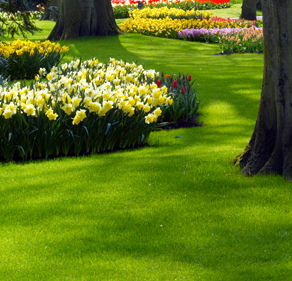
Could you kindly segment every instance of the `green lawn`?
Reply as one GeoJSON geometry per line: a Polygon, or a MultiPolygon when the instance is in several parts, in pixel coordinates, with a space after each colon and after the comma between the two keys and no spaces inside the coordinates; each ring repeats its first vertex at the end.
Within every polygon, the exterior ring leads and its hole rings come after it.
{"type": "MultiPolygon", "coordinates": [[[[63,62],[80,57],[84,59],[95,57],[105,63],[110,57],[141,63],[148,69],[153,68],[166,74],[183,73],[192,74],[201,101],[199,121],[206,126],[194,128],[153,132],[150,137],[150,147],[76,158],[65,158],[19,164],[15,163],[1,164],[0,191],[0,280],[219,280],[292,280],[292,251],[291,240],[292,198],[291,183],[279,176],[244,177],[231,161],[243,149],[250,139],[256,120],[261,90],[263,66],[263,55],[253,54],[217,56],[219,49],[216,45],[127,34],[119,37],[99,38],[82,38],[61,43],[70,46],[70,51],[63,62]]],[[[43,33],[35,35],[34,39],[45,39],[53,25],[51,22],[43,22],[43,33]]]]}
{"type": "Polygon", "coordinates": [[[240,17],[241,12],[241,8],[242,4],[233,4],[230,8],[222,9],[217,9],[205,10],[212,13],[214,17],[215,16],[216,16],[224,18],[236,18],[240,17]]]}

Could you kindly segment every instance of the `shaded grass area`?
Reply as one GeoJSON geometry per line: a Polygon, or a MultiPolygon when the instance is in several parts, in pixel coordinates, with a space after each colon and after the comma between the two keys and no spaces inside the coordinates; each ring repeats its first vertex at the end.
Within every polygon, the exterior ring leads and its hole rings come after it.
{"type": "MultiPolygon", "coordinates": [[[[257,115],[261,89],[263,66],[263,55],[254,54],[213,56],[220,51],[216,45],[127,34],[123,36],[104,38],[82,38],[61,43],[70,46],[70,51],[63,61],[70,61],[73,57],[87,59],[94,57],[105,63],[111,57],[139,63],[167,74],[182,73],[192,74],[201,100],[199,121],[207,126],[194,128],[153,132],[150,138],[150,146],[145,148],[77,158],[65,158],[21,164],[1,164],[0,191],[0,253],[0,280],[219,280],[289,280],[291,275],[292,196],[291,183],[278,176],[258,176],[251,178],[243,176],[237,167],[233,166],[232,159],[245,147],[252,133],[257,115]]],[[[37,39],[47,37],[42,33],[35,35],[37,39]]]]}

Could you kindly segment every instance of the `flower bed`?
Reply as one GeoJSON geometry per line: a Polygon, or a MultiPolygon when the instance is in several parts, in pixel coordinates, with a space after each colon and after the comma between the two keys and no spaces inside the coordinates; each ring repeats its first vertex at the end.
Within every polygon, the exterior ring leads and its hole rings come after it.
{"type": "Polygon", "coordinates": [[[235,30],[241,30],[238,28],[214,28],[210,29],[202,28],[199,29],[193,28],[191,29],[185,29],[181,31],[178,31],[178,35],[179,39],[185,39],[191,41],[195,41],[217,43],[219,42],[219,37],[227,33],[235,32],[235,30]]]}
{"type": "Polygon", "coordinates": [[[258,25],[258,21],[246,22],[243,20],[233,20],[214,17],[207,19],[173,19],[169,18],[159,19],[137,18],[131,18],[127,20],[123,23],[119,25],[120,29],[125,32],[132,33],[137,33],[145,35],[155,36],[169,38],[179,38],[178,31],[182,31],[184,29],[198,29],[203,28],[207,29],[218,28],[240,28],[256,26],[258,25]]]}
{"type": "Polygon", "coordinates": [[[179,39],[183,39],[195,41],[218,43],[223,53],[243,53],[245,52],[252,53],[256,52],[259,53],[263,51],[263,29],[254,26],[249,28],[228,28],[218,29],[220,28],[207,29],[203,28],[199,29],[185,29],[178,32],[179,39]]]}
{"type": "Polygon", "coordinates": [[[219,46],[223,53],[259,53],[263,52],[263,28],[245,28],[243,29],[229,32],[220,36],[219,41],[219,46]]]}
{"type": "MultiPolygon", "coordinates": [[[[0,18],[4,19],[5,20],[20,20],[21,18],[21,12],[11,13],[4,12],[0,12],[0,18]]],[[[27,14],[28,17],[32,19],[39,19],[42,13],[42,11],[29,11],[27,14]]]]}
{"type": "Polygon", "coordinates": [[[98,63],[98,60],[93,59],[82,63],[78,60],[67,64],[63,64],[60,69],[53,67],[47,75],[43,68],[36,77],[36,82],[29,87],[16,83],[10,86],[3,80],[0,87],[0,157],[1,161],[24,160],[41,157],[47,158],[62,155],[73,155],[110,150],[127,147],[132,147],[146,143],[150,133],[156,125],[157,119],[168,106],[172,104],[172,99],[168,94],[168,90],[166,86],[155,83],[159,74],[153,70],[144,70],[142,66],[126,63],[113,59],[107,64],[98,63]],[[42,81],[45,76],[47,81],[42,81]]]}
{"type": "MultiPolygon", "coordinates": [[[[141,1],[144,5],[147,4],[153,5],[163,3],[167,4],[171,4],[175,3],[177,4],[186,2],[190,3],[191,2],[196,2],[201,4],[205,3],[206,4],[214,4],[218,5],[221,4],[228,3],[231,1],[229,0],[186,0],[176,0],[172,1],[166,0],[141,0],[141,1]]],[[[138,4],[139,0],[113,0],[110,2],[114,5],[133,5],[138,4]]]]}
{"type": "Polygon", "coordinates": [[[25,41],[17,40],[9,43],[0,42],[0,74],[6,77],[10,76],[12,80],[13,79],[33,78],[40,68],[44,68],[48,71],[50,71],[51,67],[56,65],[60,62],[63,57],[65,52],[68,52],[69,48],[65,46],[61,47],[59,43],[52,43],[49,41],[42,42],[38,41],[34,42],[30,41],[25,41]]]}
{"type": "MultiPolygon", "coordinates": [[[[206,2],[188,1],[176,1],[172,2],[162,1],[153,1],[142,1],[144,6],[143,8],[164,8],[162,7],[181,9],[187,11],[194,9],[195,10],[220,9],[230,7],[230,1],[223,2],[218,0],[219,3],[206,2]]],[[[114,12],[115,18],[129,18],[129,12],[138,9],[138,4],[137,6],[138,1],[120,1],[112,1],[113,10],[114,12]]]]}
{"type": "Polygon", "coordinates": [[[156,82],[158,85],[163,84],[167,86],[169,90],[169,94],[174,100],[172,105],[166,108],[163,113],[162,118],[159,119],[164,122],[169,122],[171,123],[170,127],[175,127],[173,128],[181,127],[185,127],[194,126],[194,118],[198,110],[200,102],[196,100],[196,89],[193,89],[192,86],[194,82],[191,82],[192,78],[191,75],[179,74],[178,76],[174,75],[173,76],[165,75],[162,72],[160,79],[156,82]]]}
{"type": "Polygon", "coordinates": [[[141,18],[163,19],[167,17],[171,19],[198,19],[209,18],[212,14],[213,13],[206,12],[202,12],[193,9],[188,11],[185,11],[181,9],[162,7],[164,8],[152,8],[154,9],[146,8],[141,10],[137,10],[131,11],[129,13],[130,17],[134,19],[141,18]]]}

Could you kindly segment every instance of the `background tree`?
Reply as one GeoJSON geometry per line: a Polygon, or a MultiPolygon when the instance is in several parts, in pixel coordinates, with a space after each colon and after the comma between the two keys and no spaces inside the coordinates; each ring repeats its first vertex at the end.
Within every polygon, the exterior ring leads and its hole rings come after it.
{"type": "Polygon", "coordinates": [[[10,35],[13,37],[15,34],[24,36],[28,32],[33,33],[39,30],[35,25],[31,19],[29,11],[29,3],[25,0],[0,0],[0,10],[7,13],[9,18],[10,19],[0,16],[0,35],[10,35]]]}
{"type": "Polygon", "coordinates": [[[84,36],[101,36],[116,35],[121,33],[115,21],[112,6],[110,0],[59,0],[60,2],[59,6],[60,12],[57,22],[48,39],[51,40],[69,40],[84,36]]]}
{"type": "Polygon", "coordinates": [[[45,6],[44,4],[44,12],[40,19],[41,20],[46,20],[57,21],[59,14],[59,7],[60,1],[58,0],[50,0],[48,4],[47,2],[45,6]]]}
{"type": "Polygon", "coordinates": [[[242,153],[236,157],[235,163],[243,166],[242,172],[249,175],[272,173],[281,174],[285,177],[292,179],[292,19],[291,15],[292,11],[292,0],[266,0],[262,2],[263,16],[264,48],[264,71],[262,91],[258,116],[253,134],[248,145],[242,153]]]}
{"type": "Polygon", "coordinates": [[[259,0],[258,0],[256,5],[256,9],[261,11],[262,9],[261,2],[263,1],[259,0]]]}
{"type": "Polygon", "coordinates": [[[240,18],[248,20],[256,20],[256,5],[258,0],[243,0],[242,7],[242,12],[240,18]]]}
{"type": "Polygon", "coordinates": [[[29,10],[33,10],[34,11],[38,10],[38,7],[36,6],[40,5],[42,6],[51,1],[52,0],[23,0],[21,1],[25,2],[29,9],[29,10]]]}

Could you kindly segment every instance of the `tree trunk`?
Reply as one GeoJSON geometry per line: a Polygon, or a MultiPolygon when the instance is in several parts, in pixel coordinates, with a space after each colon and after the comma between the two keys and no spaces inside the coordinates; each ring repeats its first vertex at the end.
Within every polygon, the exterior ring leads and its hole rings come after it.
{"type": "Polygon", "coordinates": [[[59,10],[59,16],[55,26],[48,38],[50,40],[67,40],[74,39],[85,36],[102,36],[117,35],[121,33],[115,21],[113,11],[110,0],[60,0],[59,10]]]}
{"type": "Polygon", "coordinates": [[[57,21],[59,14],[59,8],[60,0],[50,0],[49,5],[46,5],[45,8],[43,16],[39,19],[41,20],[44,20],[57,21]]]}
{"type": "Polygon", "coordinates": [[[248,20],[256,20],[256,5],[258,0],[243,0],[242,7],[242,12],[240,18],[248,20]]]}
{"type": "Polygon", "coordinates": [[[273,173],[280,174],[288,178],[292,179],[292,19],[291,15],[292,11],[292,0],[266,0],[262,2],[263,14],[264,48],[264,73],[259,112],[255,128],[249,144],[241,154],[236,157],[235,163],[244,167],[242,172],[249,175],[273,173]]]}
{"type": "Polygon", "coordinates": [[[262,6],[261,2],[263,1],[259,0],[258,0],[256,6],[256,10],[262,11],[262,6]]]}

